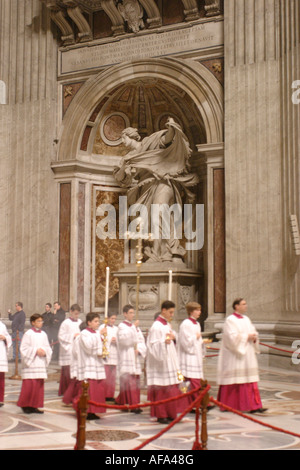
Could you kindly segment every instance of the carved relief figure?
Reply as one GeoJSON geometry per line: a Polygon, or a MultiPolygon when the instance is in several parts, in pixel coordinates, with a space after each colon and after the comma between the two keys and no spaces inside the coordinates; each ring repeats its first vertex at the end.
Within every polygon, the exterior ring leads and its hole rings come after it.
{"type": "Polygon", "coordinates": [[[144,29],[145,26],[143,20],[143,9],[137,0],[124,0],[118,4],[118,8],[120,13],[128,25],[129,29],[135,33],[138,33],[140,29],[144,29]]]}
{"type": "MultiPolygon", "coordinates": [[[[135,128],[126,128],[122,134],[123,142],[130,151],[122,160],[120,166],[114,169],[114,176],[121,186],[128,188],[127,195],[129,205],[136,204],[142,204],[147,207],[147,212],[150,218],[152,206],[164,204],[170,206],[174,204],[182,205],[184,196],[187,202],[191,203],[195,197],[190,188],[194,187],[199,181],[198,176],[190,171],[189,162],[191,151],[188,140],[179,124],[170,117],[166,124],[166,128],[142,139],[135,128]]],[[[174,218],[168,214],[162,214],[160,221],[160,237],[155,239],[144,251],[151,262],[170,262],[182,261],[186,251],[178,238],[174,236],[174,218]],[[170,223],[170,237],[166,239],[161,236],[163,225],[170,223]]]]}

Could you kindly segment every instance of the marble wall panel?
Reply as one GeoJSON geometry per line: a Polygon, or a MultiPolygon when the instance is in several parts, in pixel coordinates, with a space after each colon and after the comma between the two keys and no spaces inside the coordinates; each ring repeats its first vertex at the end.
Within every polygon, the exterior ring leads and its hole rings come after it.
{"type": "Polygon", "coordinates": [[[85,255],[85,238],[86,234],[85,219],[85,207],[86,199],[85,195],[86,183],[79,183],[78,192],[78,248],[77,271],[77,301],[81,307],[84,305],[84,277],[85,269],[84,271],[85,255]]]}
{"type": "Polygon", "coordinates": [[[225,188],[224,169],[214,169],[213,183],[214,203],[214,313],[222,313],[226,312],[226,271],[225,240],[225,188]]]}
{"type": "Polygon", "coordinates": [[[71,206],[72,202],[71,197],[71,183],[62,183],[60,186],[60,203],[59,226],[59,269],[58,292],[58,297],[62,306],[66,311],[69,307],[70,297],[70,274],[71,252],[71,206]]]}

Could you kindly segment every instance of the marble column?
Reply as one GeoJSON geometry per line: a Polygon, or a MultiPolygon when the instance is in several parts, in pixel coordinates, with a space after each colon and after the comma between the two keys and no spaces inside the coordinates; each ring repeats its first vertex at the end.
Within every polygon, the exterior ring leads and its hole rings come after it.
{"type": "Polygon", "coordinates": [[[231,303],[234,298],[241,296],[247,299],[251,316],[267,337],[274,340],[280,338],[280,322],[288,322],[284,329],[293,337],[293,325],[299,322],[299,269],[292,251],[289,221],[289,214],[299,214],[299,108],[291,104],[292,80],[298,78],[299,70],[299,1],[267,0],[263,2],[250,0],[229,0],[224,2],[225,14],[225,172],[226,194],[226,246],[227,312],[231,312],[231,303]],[[291,257],[295,268],[291,269],[291,257]]]}
{"type": "Polygon", "coordinates": [[[55,154],[57,97],[56,82],[56,63],[57,45],[51,29],[51,20],[39,0],[0,0],[0,79],[5,83],[6,93],[6,103],[0,106],[0,211],[1,225],[0,246],[1,256],[0,279],[0,303],[1,315],[5,317],[8,308],[14,308],[15,302],[21,300],[24,304],[24,309],[28,316],[36,312],[43,312],[45,303],[54,301],[57,294],[57,188],[54,182],[50,166],[55,154]]]}

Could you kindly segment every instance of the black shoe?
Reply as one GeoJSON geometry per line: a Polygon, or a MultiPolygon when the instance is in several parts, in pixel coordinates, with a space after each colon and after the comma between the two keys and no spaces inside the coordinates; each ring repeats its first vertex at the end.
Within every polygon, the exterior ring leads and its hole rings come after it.
{"type": "Polygon", "coordinates": [[[31,412],[32,413],[40,414],[44,414],[44,411],[41,410],[37,408],[33,408],[31,412]]]}
{"type": "Polygon", "coordinates": [[[131,412],[137,414],[138,414],[142,413],[142,409],[138,408],[136,409],[132,409],[131,412]]]}
{"type": "Polygon", "coordinates": [[[0,405],[0,407],[4,406],[4,403],[1,402],[0,405]]]}
{"type": "Polygon", "coordinates": [[[107,397],[105,401],[107,402],[111,402],[115,403],[115,399],[112,397],[107,397]]]}
{"type": "Polygon", "coordinates": [[[23,412],[26,414],[31,414],[33,412],[33,408],[29,407],[22,407],[23,412]]]}
{"type": "Polygon", "coordinates": [[[169,419],[167,418],[158,418],[157,421],[158,423],[163,424],[169,424],[169,419]]]}
{"type": "Polygon", "coordinates": [[[262,413],[268,410],[266,409],[268,408],[258,408],[260,409],[251,410],[250,412],[251,414],[258,413],[262,413]]]}
{"type": "Polygon", "coordinates": [[[90,420],[96,420],[100,419],[96,414],[92,413],[88,413],[87,416],[87,418],[85,419],[90,420]]]}

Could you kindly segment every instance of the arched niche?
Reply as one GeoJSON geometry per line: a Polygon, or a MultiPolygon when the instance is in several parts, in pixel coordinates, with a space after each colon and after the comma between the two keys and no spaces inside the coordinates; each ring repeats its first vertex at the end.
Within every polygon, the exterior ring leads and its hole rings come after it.
{"type": "MultiPolygon", "coordinates": [[[[105,284],[104,272],[97,258],[97,253],[103,253],[103,247],[98,250],[94,227],[97,222],[95,212],[98,201],[97,196],[114,197],[119,189],[112,175],[114,158],[110,164],[109,156],[121,156],[117,146],[110,146],[111,153],[105,151],[94,152],[94,144],[97,133],[106,119],[126,120],[127,112],[117,104],[121,94],[127,92],[131,88],[135,96],[140,86],[146,94],[152,92],[161,93],[163,104],[169,97],[171,114],[182,124],[193,150],[193,162],[196,166],[202,179],[199,188],[199,202],[204,203],[206,210],[206,249],[199,254],[190,254],[190,264],[203,273],[204,283],[201,299],[207,297],[203,304],[210,314],[214,313],[214,306],[223,287],[215,273],[220,273],[219,265],[214,264],[218,259],[221,269],[225,269],[225,257],[215,249],[224,246],[224,229],[215,230],[223,219],[224,199],[221,193],[218,199],[214,198],[224,181],[223,146],[223,88],[219,81],[204,65],[192,60],[184,60],[176,58],[160,58],[131,61],[110,67],[90,78],[82,85],[73,98],[62,120],[57,159],[52,168],[60,185],[60,215],[59,294],[66,304],[77,302],[87,311],[101,309],[101,302],[96,299],[104,296],[101,290],[105,284]],[[87,146],[82,148],[83,138],[86,138],[87,146]],[[90,125],[90,135],[85,134],[90,125]],[[185,112],[186,106],[190,108],[188,113],[185,112]],[[194,129],[189,126],[192,121],[194,129]]],[[[152,125],[138,130],[149,134],[158,129],[160,120],[165,118],[158,114],[153,120],[152,125]]],[[[124,254],[124,262],[128,264],[129,255],[124,254]]],[[[129,121],[131,126],[140,127],[137,123],[129,121]]],[[[135,107],[137,100],[132,100],[135,107]]]]}
{"type": "MultiPolygon", "coordinates": [[[[58,152],[58,161],[76,160],[80,151],[82,138],[89,120],[95,109],[107,94],[125,83],[130,81],[158,79],[182,89],[193,103],[203,124],[207,144],[223,142],[223,89],[220,83],[206,67],[195,61],[170,58],[158,59],[149,59],[127,62],[109,68],[88,80],[80,89],[69,106],[62,123],[58,152]]],[[[196,146],[202,143],[199,137],[199,143],[195,142],[196,146]]]]}

